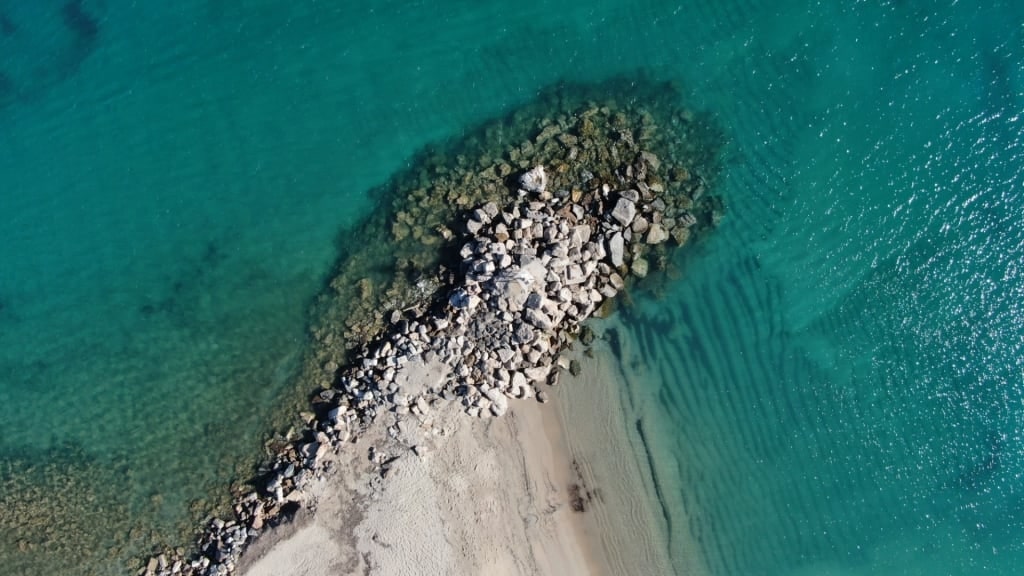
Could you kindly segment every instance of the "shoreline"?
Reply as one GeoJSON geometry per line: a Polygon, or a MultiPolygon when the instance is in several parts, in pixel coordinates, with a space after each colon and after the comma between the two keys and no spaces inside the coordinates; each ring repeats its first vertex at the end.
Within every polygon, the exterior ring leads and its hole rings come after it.
{"type": "Polygon", "coordinates": [[[331,473],[313,487],[309,495],[315,510],[296,524],[273,529],[260,539],[266,541],[244,555],[237,573],[247,576],[267,576],[294,573],[322,576],[330,574],[607,574],[595,564],[579,513],[573,512],[568,488],[571,482],[571,458],[564,445],[556,412],[517,401],[503,418],[467,418],[455,401],[432,407],[429,425],[404,431],[402,447],[412,440],[418,448],[400,453],[383,478],[365,456],[370,448],[398,449],[379,432],[366,435],[339,457],[331,473]]]}
{"type": "Polygon", "coordinates": [[[586,460],[589,474],[607,497],[586,519],[593,528],[598,549],[605,553],[603,563],[611,569],[610,574],[676,574],[680,576],[705,576],[709,574],[699,543],[685,510],[673,507],[664,501],[656,467],[657,454],[651,452],[643,430],[645,413],[642,401],[635,397],[631,387],[637,384],[634,374],[627,372],[635,359],[628,343],[621,340],[624,329],[622,318],[616,315],[606,319],[596,319],[587,325],[596,333],[595,342],[586,350],[576,353],[587,357],[578,376],[567,375],[561,392],[574,401],[560,404],[568,445],[576,457],[586,460]],[[650,566],[644,572],[635,572],[633,566],[650,566]]]}
{"type": "MultiPolygon", "coordinates": [[[[591,478],[591,463],[567,449],[572,411],[553,421],[527,408],[507,418],[511,405],[530,399],[547,404],[563,371],[578,377],[588,360],[569,350],[577,339],[589,347],[595,334],[583,322],[610,313],[615,298],[632,283],[668,272],[670,251],[718,223],[721,201],[705,194],[705,179],[696,173],[692,128],[659,133],[660,122],[688,127],[691,116],[664,93],[650,105],[583,102],[563,94],[553,116],[514,115],[516,133],[532,134],[516,146],[492,126],[482,129],[497,149],[472,149],[481,155],[476,163],[459,154],[455,171],[438,163],[432,185],[422,171],[408,189],[396,184],[392,208],[372,217],[361,233],[391,231],[392,249],[374,245],[347,255],[314,309],[311,351],[304,365],[303,380],[321,385],[302,417],[303,429],[278,441],[271,460],[251,483],[235,492],[233,520],[211,519],[198,541],[198,555],[187,561],[179,552],[152,557],[138,575],[198,574],[224,576],[265,553],[275,572],[301,565],[316,575],[324,570],[393,573],[593,573],[598,568],[589,549],[600,545],[610,566],[625,557],[630,568],[652,561],[650,573],[668,573],[671,566],[650,548],[656,540],[649,518],[636,525],[639,540],[622,547],[592,536],[609,532],[614,520],[584,527],[576,517],[616,496],[602,493],[591,478]],[[331,551],[309,559],[300,558],[310,539],[331,551]],[[340,527],[316,518],[346,516],[340,527]],[[408,517],[411,522],[396,532],[394,517],[408,517]],[[509,475],[509,455],[517,460],[516,475],[509,475]],[[526,519],[522,527],[508,518],[526,519]],[[393,276],[380,273],[391,265],[393,276]]],[[[623,494],[631,494],[643,479],[629,448],[630,436],[619,429],[603,443],[620,446],[620,456],[631,463],[623,494]]],[[[593,405],[613,421],[615,401],[593,405]]]]}
{"type": "MultiPolygon", "coordinates": [[[[447,431],[439,436],[421,428],[403,439],[431,446],[418,454],[414,449],[400,455],[383,481],[364,455],[383,439],[370,434],[336,457],[331,472],[315,484],[307,493],[313,509],[292,522],[268,531],[241,559],[237,573],[243,576],[375,574],[480,574],[517,575],[540,574],[674,574],[664,527],[649,475],[631,441],[616,373],[619,368],[607,344],[598,341],[589,349],[595,353],[577,377],[565,373],[566,385],[554,387],[548,407],[516,400],[503,418],[466,418],[455,402],[432,409],[431,428],[447,431]]],[[[582,359],[583,351],[573,351],[569,356],[582,359]]],[[[697,554],[697,544],[682,553],[697,554]]]]}

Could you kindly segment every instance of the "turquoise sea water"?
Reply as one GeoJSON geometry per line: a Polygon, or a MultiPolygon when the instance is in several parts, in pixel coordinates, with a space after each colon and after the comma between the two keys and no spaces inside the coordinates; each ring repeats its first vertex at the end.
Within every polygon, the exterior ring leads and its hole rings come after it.
{"type": "Polygon", "coordinates": [[[288,380],[302,347],[306,307],[330,269],[338,231],[373,208],[366,194],[425,144],[511,109],[558,80],[598,80],[639,69],[682,84],[696,106],[714,114],[730,139],[723,183],[729,214],[713,238],[685,257],[685,275],[659,300],[642,300],[626,317],[628,338],[646,359],[630,379],[669,518],[692,523],[701,538],[705,567],[714,575],[1011,574],[1024,563],[1024,282],[1020,251],[1024,238],[1024,5],[1011,1],[979,3],[654,2],[374,3],[372,7],[311,2],[190,0],[161,5],[120,0],[0,0],[0,453],[4,473],[42,483],[55,493],[44,513],[6,517],[0,549],[14,574],[77,574],[51,558],[85,552],[98,571],[120,572],[123,555],[160,542],[188,523],[191,503],[245,473],[245,455],[257,455],[276,400],[294,395],[288,380]],[[41,516],[73,524],[66,533],[99,532],[66,551],[61,537],[18,524],[41,516]]]}

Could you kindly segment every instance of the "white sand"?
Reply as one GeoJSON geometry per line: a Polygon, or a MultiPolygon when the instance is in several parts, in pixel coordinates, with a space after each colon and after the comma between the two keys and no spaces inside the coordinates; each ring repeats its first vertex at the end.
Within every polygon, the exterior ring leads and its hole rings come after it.
{"type": "MultiPolygon", "coordinates": [[[[631,444],[633,440],[619,403],[619,387],[610,376],[618,369],[604,354],[594,358],[580,358],[586,370],[577,378],[564,378],[565,385],[554,388],[553,401],[544,407],[533,401],[512,401],[510,412],[501,418],[474,419],[463,413],[457,402],[439,401],[425,417],[407,416],[394,441],[386,437],[385,427],[395,421],[391,415],[380,418],[375,429],[336,456],[333,469],[306,493],[312,511],[300,513],[295,522],[264,534],[243,557],[239,573],[248,576],[408,575],[665,574],[672,573],[662,531],[664,522],[655,500],[646,459],[638,459],[631,444]],[[397,457],[383,479],[366,455],[371,445],[397,457]],[[581,485],[581,495],[592,494],[582,513],[572,510],[572,484],[581,485]]],[[[420,367],[423,377],[437,377],[420,367]]]]}

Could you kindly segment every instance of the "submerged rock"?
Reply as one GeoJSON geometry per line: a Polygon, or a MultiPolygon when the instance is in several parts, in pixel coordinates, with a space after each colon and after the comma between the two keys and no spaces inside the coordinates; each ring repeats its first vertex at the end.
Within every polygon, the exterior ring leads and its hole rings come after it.
{"type": "Polygon", "coordinates": [[[520,176],[519,183],[520,188],[528,193],[535,194],[540,194],[546,191],[547,183],[547,176],[543,166],[539,165],[520,176]]]}
{"type": "Polygon", "coordinates": [[[649,271],[649,264],[646,259],[638,258],[633,260],[631,268],[632,273],[639,278],[645,278],[649,271]]]}
{"type": "Polygon", "coordinates": [[[645,243],[653,245],[662,243],[669,239],[669,233],[658,222],[650,225],[645,243]]]}

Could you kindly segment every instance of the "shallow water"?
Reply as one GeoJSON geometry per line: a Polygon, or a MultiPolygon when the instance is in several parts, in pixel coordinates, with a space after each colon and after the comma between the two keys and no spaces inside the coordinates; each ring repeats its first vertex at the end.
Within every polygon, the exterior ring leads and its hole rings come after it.
{"type": "Polygon", "coordinates": [[[649,361],[637,374],[638,402],[648,409],[644,422],[670,510],[689,513],[713,574],[1011,574],[1024,562],[1024,503],[1022,317],[1021,225],[1024,80],[1020,10],[1007,5],[980,10],[965,5],[931,14],[897,3],[883,8],[860,7],[817,16],[750,14],[749,51],[734,54],[731,96],[717,99],[722,120],[733,129],[735,155],[727,175],[730,217],[699,253],[686,257],[685,280],[672,286],[662,300],[644,302],[633,312],[631,333],[649,361]],[[785,34],[763,21],[787,25],[785,34]]]}
{"type": "Polygon", "coordinates": [[[1021,244],[1024,9],[1011,2],[924,8],[902,2],[824,6],[809,2],[557,3],[376,3],[372,9],[265,0],[245,4],[192,0],[157,9],[125,0],[0,2],[0,449],[7,473],[57,487],[67,475],[88,479],[81,492],[125,506],[86,521],[68,491],[66,521],[113,528],[66,551],[54,537],[4,525],[0,548],[15,574],[72,573],[52,556],[96,549],[89,559],[115,573],[126,553],[174,538],[176,528],[191,525],[190,503],[246,474],[279,400],[297,395],[289,379],[303,344],[306,309],[335,256],[337,232],[373,208],[366,194],[423,145],[510,109],[559,79],[594,80],[643,67],[684,85],[697,105],[714,113],[731,139],[723,186],[730,212],[715,237],[685,257],[685,277],[656,302],[642,301],[627,319],[648,360],[635,389],[669,509],[696,523],[712,574],[1003,574],[1021,562],[1022,492],[1021,244]],[[49,472],[26,468],[54,462],[49,472]]]}

